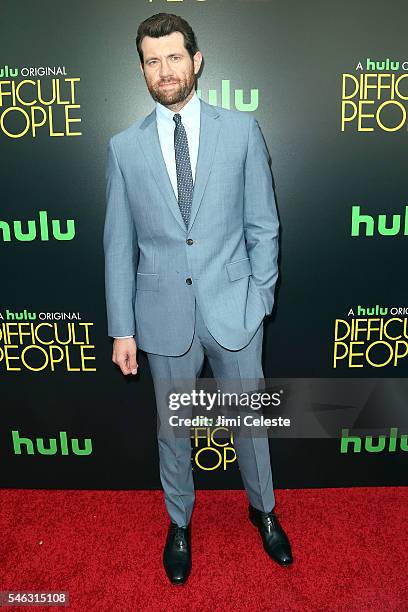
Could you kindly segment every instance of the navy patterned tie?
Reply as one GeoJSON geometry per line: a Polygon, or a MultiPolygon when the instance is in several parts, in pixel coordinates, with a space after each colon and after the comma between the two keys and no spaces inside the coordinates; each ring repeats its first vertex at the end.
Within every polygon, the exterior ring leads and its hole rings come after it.
{"type": "Polygon", "coordinates": [[[181,116],[177,113],[172,117],[175,122],[174,137],[175,158],[177,178],[178,198],[178,202],[181,213],[186,226],[188,228],[193,195],[193,183],[188,144],[186,132],[181,120],[181,116]]]}

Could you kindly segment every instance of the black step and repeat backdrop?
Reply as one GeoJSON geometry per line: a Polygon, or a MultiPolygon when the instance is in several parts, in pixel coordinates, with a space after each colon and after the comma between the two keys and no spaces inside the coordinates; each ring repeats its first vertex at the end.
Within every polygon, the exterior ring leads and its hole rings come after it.
{"type": "MultiPolygon", "coordinates": [[[[193,25],[205,62],[198,86],[198,96],[210,103],[256,116],[270,150],[281,226],[280,274],[274,312],[265,322],[264,373],[287,393],[281,408],[297,419],[290,433],[274,435],[270,441],[276,487],[406,484],[407,452],[408,293],[407,288],[408,194],[407,161],[408,56],[405,27],[408,11],[404,2],[359,1],[187,0],[50,1],[4,0],[1,4],[0,108],[1,192],[0,225],[1,276],[0,287],[0,487],[159,488],[154,392],[145,354],[139,352],[139,375],[128,381],[111,362],[111,343],[106,330],[102,236],[105,207],[105,163],[108,138],[150,112],[154,105],[139,69],[135,40],[138,23],[155,12],[179,13],[193,25]]],[[[197,488],[239,488],[241,484],[231,439],[217,440],[210,430],[192,430],[193,466],[197,488]]],[[[212,376],[208,364],[202,376],[212,376]]]]}

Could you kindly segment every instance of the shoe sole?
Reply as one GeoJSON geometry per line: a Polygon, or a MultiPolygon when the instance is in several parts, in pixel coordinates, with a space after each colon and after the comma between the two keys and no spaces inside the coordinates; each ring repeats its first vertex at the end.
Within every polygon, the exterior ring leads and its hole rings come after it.
{"type": "Polygon", "coordinates": [[[170,582],[170,584],[178,586],[182,586],[186,584],[188,579],[187,579],[183,581],[175,581],[169,580],[170,582]]]}
{"type": "Polygon", "coordinates": [[[190,572],[188,575],[184,580],[172,580],[166,571],[166,575],[169,581],[172,585],[182,585],[186,584],[190,575],[190,572]]]}

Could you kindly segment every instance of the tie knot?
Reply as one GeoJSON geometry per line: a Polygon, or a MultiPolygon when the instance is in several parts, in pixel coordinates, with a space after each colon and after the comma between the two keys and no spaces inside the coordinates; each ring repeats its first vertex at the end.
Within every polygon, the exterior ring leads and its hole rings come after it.
{"type": "Polygon", "coordinates": [[[181,115],[177,113],[175,115],[174,113],[173,119],[175,122],[177,127],[181,122],[181,115]]]}

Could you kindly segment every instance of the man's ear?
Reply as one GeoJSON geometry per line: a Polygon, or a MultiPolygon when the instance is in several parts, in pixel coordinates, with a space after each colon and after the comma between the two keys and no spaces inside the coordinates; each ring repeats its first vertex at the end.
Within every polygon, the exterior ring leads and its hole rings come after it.
{"type": "Polygon", "coordinates": [[[142,65],[139,61],[139,65],[142,73],[144,76],[144,70],[142,65]]]}
{"type": "Polygon", "coordinates": [[[197,51],[193,58],[194,70],[195,74],[197,75],[200,69],[203,57],[200,51],[197,51]]]}

